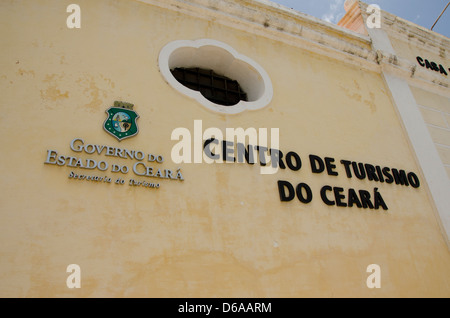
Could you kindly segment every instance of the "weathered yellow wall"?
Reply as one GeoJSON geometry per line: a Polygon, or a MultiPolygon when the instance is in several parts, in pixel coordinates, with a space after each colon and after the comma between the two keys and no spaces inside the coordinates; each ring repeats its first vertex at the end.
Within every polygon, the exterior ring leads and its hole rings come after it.
{"type": "MultiPolygon", "coordinates": [[[[450,178],[450,98],[415,86],[410,86],[412,92],[421,112],[437,150],[450,178]]],[[[422,41],[411,33],[407,38],[390,40],[393,46],[398,55],[415,63],[418,69],[423,69],[432,74],[442,77],[442,81],[450,76],[423,67],[415,61],[418,55],[424,60],[426,59],[430,62],[442,65],[447,74],[449,74],[450,61],[443,46],[439,51],[436,47],[422,41]]]]}
{"type": "MultiPolygon", "coordinates": [[[[247,32],[135,1],[78,1],[82,11],[82,28],[70,30],[66,26],[68,1],[0,1],[0,61],[2,148],[0,163],[2,199],[0,203],[0,295],[18,297],[316,297],[359,297],[450,296],[450,255],[439,229],[425,183],[380,75],[320,56],[247,32]],[[270,105],[261,110],[232,116],[213,113],[168,85],[159,73],[157,60],[160,49],[171,40],[210,38],[224,42],[259,63],[268,73],[274,86],[274,96],[270,105]],[[175,164],[170,160],[172,130],[179,127],[192,128],[195,119],[203,119],[203,127],[280,128],[280,147],[283,152],[296,151],[301,157],[304,165],[300,171],[282,170],[274,175],[260,175],[258,165],[238,164],[175,164]],[[68,143],[77,136],[88,143],[133,149],[165,156],[162,168],[176,169],[181,166],[185,182],[161,180],[161,187],[156,190],[67,179],[73,168],[44,165],[48,148],[73,156],[68,143]],[[324,184],[372,191],[376,186],[389,206],[389,211],[328,207],[320,200],[319,191],[324,184]],[[423,184],[418,188],[346,178],[340,158],[413,171],[423,184]],[[119,143],[102,129],[106,109],[116,100],[132,101],[139,116],[139,135],[119,143]],[[305,205],[298,201],[280,202],[276,180],[308,183],[314,194],[313,202],[305,205]],[[335,157],[339,176],[312,175],[308,163],[308,154],[335,157]],[[82,272],[82,288],[68,290],[66,267],[72,263],[80,264],[82,272]],[[368,289],[366,267],[373,262],[381,266],[382,288],[368,289]]],[[[113,163],[130,164],[125,159],[79,154],[83,158],[101,158],[113,163]]]]}
{"type": "Polygon", "coordinates": [[[421,112],[424,120],[427,125],[430,134],[435,144],[437,150],[450,178],[450,99],[440,95],[416,87],[410,86],[411,90],[415,98],[421,112]]]}

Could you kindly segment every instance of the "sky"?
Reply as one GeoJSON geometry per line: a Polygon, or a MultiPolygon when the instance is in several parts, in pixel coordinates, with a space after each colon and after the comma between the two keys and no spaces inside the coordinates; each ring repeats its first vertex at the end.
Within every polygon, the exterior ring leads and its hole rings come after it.
{"type": "MultiPolygon", "coordinates": [[[[363,0],[368,4],[377,4],[383,10],[424,27],[429,30],[447,4],[449,0],[363,0]]],[[[345,0],[271,0],[271,1],[310,15],[335,24],[340,20],[345,13],[344,6],[345,0]]],[[[450,5],[433,28],[433,31],[444,35],[450,38],[450,5]]]]}

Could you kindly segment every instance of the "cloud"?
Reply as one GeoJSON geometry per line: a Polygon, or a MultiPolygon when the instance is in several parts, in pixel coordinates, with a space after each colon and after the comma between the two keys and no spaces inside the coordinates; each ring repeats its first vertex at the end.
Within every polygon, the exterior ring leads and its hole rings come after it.
{"type": "Polygon", "coordinates": [[[329,13],[322,15],[321,19],[327,22],[333,23],[334,17],[334,15],[330,13],[329,13]]]}
{"type": "Polygon", "coordinates": [[[341,8],[343,5],[344,0],[334,0],[330,5],[330,9],[333,11],[335,11],[339,9],[341,9],[341,8]]]}
{"type": "Polygon", "coordinates": [[[333,23],[337,23],[339,19],[343,16],[344,5],[344,0],[332,0],[329,6],[329,8],[327,12],[322,15],[321,19],[328,22],[333,23]]]}

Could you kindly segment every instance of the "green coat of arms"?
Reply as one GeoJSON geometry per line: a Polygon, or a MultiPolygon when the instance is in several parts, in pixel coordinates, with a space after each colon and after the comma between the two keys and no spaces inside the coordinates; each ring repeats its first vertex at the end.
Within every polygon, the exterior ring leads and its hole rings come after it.
{"type": "Polygon", "coordinates": [[[114,106],[109,108],[106,112],[108,116],[103,125],[104,129],[109,133],[115,137],[120,141],[123,139],[131,137],[138,133],[138,128],[136,120],[140,116],[132,109],[134,105],[133,104],[115,101],[114,106]]]}

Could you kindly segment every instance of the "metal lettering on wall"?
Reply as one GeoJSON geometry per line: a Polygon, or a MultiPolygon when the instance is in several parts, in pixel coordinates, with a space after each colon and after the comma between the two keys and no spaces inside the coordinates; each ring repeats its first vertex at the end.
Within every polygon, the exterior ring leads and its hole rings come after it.
{"type": "MultiPolygon", "coordinates": [[[[97,183],[122,185],[127,184],[134,187],[144,187],[150,189],[158,189],[160,186],[159,180],[163,179],[183,181],[184,179],[180,168],[174,169],[167,169],[159,168],[155,166],[164,163],[164,157],[158,154],[146,153],[140,150],[132,150],[105,145],[89,143],[85,143],[84,139],[80,138],[74,138],[70,143],[70,147],[71,151],[77,153],[76,155],[68,155],[62,154],[55,150],[47,150],[47,155],[44,164],[58,166],[66,166],[74,169],[68,173],[68,178],[72,180],[78,180],[89,181],[97,183]],[[110,163],[110,161],[95,159],[93,157],[85,158],[84,154],[96,156],[104,156],[136,161],[131,165],[120,162],[110,163]],[[128,174],[131,170],[135,177],[125,180],[124,175],[128,174]],[[86,170],[96,174],[89,174],[86,170]]],[[[105,131],[112,135],[119,141],[137,135],[138,131],[138,127],[136,121],[140,116],[133,110],[133,104],[119,101],[115,101],[114,106],[105,111],[109,115],[103,124],[105,131]]]]}
{"type": "Polygon", "coordinates": [[[47,156],[44,164],[59,166],[65,166],[78,169],[69,172],[68,178],[70,179],[90,181],[102,183],[113,183],[122,185],[126,183],[130,186],[137,186],[155,189],[159,188],[160,184],[146,178],[165,179],[183,181],[184,179],[180,167],[175,170],[156,168],[153,164],[160,164],[164,162],[164,156],[144,152],[139,150],[132,150],[102,145],[86,143],[82,138],[75,138],[70,143],[70,148],[73,152],[90,155],[94,154],[137,161],[132,165],[115,163],[111,165],[108,161],[102,160],[98,160],[71,155],[63,155],[54,150],[47,150],[47,156]],[[122,177],[114,177],[114,175],[122,175],[126,174],[131,170],[136,177],[143,177],[146,179],[139,179],[133,178],[126,180],[122,177]],[[89,170],[102,173],[95,175],[84,173],[83,170],[89,170]],[[105,174],[109,171],[111,175],[105,174]]]}

